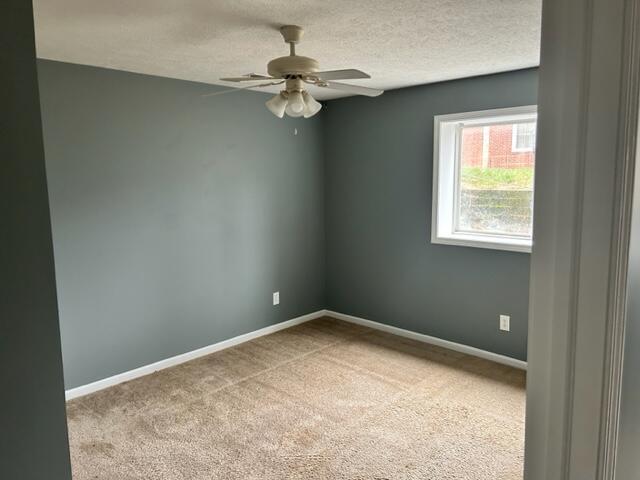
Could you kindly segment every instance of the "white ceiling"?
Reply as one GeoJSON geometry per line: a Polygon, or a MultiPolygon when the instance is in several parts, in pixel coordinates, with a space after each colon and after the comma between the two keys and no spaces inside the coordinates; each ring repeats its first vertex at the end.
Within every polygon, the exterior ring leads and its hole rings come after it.
{"type": "MultiPolygon", "coordinates": [[[[281,24],[295,24],[304,26],[306,33],[297,53],[318,59],[323,69],[359,68],[369,73],[373,79],[355,81],[351,83],[387,89],[510,70],[539,65],[540,0],[34,0],[37,48],[38,56],[42,58],[221,85],[217,78],[254,72],[265,73],[269,59],[289,54],[277,29],[281,24]]],[[[316,88],[313,93],[319,99],[339,98],[344,93],[316,88]]]]}

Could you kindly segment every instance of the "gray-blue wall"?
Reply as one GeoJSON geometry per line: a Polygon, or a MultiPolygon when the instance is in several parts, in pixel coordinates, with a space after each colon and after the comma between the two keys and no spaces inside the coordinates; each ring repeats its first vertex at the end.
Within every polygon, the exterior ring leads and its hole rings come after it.
{"type": "Polygon", "coordinates": [[[60,312],[66,388],[78,386],[310,312],[324,308],[323,134],[320,115],[311,120],[277,119],[264,107],[265,93],[245,92],[206,98],[200,97],[217,87],[169,79],[46,61],[38,63],[60,312]],[[272,307],[273,291],[280,291],[281,305],[272,307]]]}
{"type": "Polygon", "coordinates": [[[0,21],[0,157],[0,478],[27,480],[71,480],[65,412],[63,376],[56,295],[56,285],[40,113],[38,94],[32,3],[21,0],[10,0],[2,3],[0,21]]]}
{"type": "Polygon", "coordinates": [[[529,254],[430,244],[432,194],[433,116],[438,115],[537,103],[537,70],[526,70],[390,91],[377,98],[353,97],[330,102],[324,113],[325,130],[327,265],[327,307],[333,310],[366,318],[521,359],[526,359],[527,311],[528,307],[529,254]],[[498,314],[511,314],[511,333],[505,333],[498,330],[498,314]]]}

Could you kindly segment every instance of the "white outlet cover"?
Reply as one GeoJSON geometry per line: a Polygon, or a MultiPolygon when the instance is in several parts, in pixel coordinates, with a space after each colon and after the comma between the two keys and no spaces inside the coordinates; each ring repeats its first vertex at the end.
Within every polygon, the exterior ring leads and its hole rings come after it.
{"type": "Polygon", "coordinates": [[[510,331],[510,316],[506,315],[500,315],[500,327],[499,327],[501,331],[510,331]]]}
{"type": "Polygon", "coordinates": [[[280,302],[280,297],[279,292],[274,292],[273,295],[273,305],[278,305],[280,302]]]}

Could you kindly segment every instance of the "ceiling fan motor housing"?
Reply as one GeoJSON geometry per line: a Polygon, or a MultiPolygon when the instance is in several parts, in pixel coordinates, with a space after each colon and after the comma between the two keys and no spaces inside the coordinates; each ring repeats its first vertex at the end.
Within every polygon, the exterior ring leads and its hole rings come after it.
{"type": "Polygon", "coordinates": [[[319,63],[314,59],[309,57],[294,55],[280,57],[270,61],[267,66],[268,74],[276,78],[286,78],[290,76],[302,75],[314,73],[319,71],[319,63]]]}

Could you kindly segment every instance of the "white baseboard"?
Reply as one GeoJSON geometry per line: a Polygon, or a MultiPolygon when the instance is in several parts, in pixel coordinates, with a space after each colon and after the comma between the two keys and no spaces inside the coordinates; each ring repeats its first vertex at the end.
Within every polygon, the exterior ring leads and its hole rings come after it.
{"type": "Polygon", "coordinates": [[[455,351],[489,360],[523,370],[527,370],[527,362],[473,347],[422,334],[358,317],[344,314],[335,311],[325,310],[324,314],[334,318],[352,323],[361,325],[386,332],[418,341],[446,348],[455,351]]]}
{"type": "Polygon", "coordinates": [[[365,326],[400,336],[482,358],[520,369],[526,370],[527,366],[526,362],[502,355],[457,343],[403,329],[358,317],[328,310],[320,310],[315,312],[285,321],[195,350],[169,358],[78,387],[66,390],[66,399],[70,400],[79,397],[180,364],[251,340],[266,335],[324,316],[328,316],[348,322],[365,326]]]}
{"type": "Polygon", "coordinates": [[[65,392],[66,400],[70,400],[82,396],[131,380],[207,355],[251,340],[266,335],[303,323],[324,316],[326,311],[321,310],[292,319],[251,332],[228,339],[205,347],[172,357],[119,374],[78,387],[70,389],[65,392]]]}

